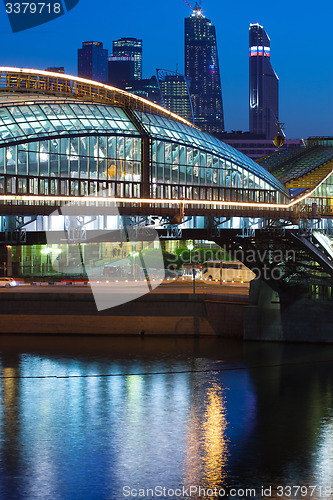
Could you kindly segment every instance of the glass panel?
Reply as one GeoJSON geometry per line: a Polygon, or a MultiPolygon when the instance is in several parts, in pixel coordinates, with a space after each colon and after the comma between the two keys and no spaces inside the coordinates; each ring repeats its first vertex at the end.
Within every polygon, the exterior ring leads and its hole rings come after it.
{"type": "Polygon", "coordinates": [[[98,149],[98,144],[97,137],[89,137],[89,178],[92,179],[96,179],[97,177],[97,169],[98,149]]]}
{"type": "Polygon", "coordinates": [[[11,124],[13,125],[7,125],[7,127],[10,132],[10,133],[14,138],[17,137],[24,135],[24,133],[22,129],[16,124],[11,124]]]}
{"type": "Polygon", "coordinates": [[[62,114],[68,118],[75,118],[76,116],[71,107],[72,106],[70,106],[66,104],[61,104],[60,106],[62,110],[63,113],[62,114]]]}
{"type": "Polygon", "coordinates": [[[63,111],[60,105],[52,103],[50,106],[50,115],[52,115],[52,118],[55,117],[59,119],[64,118],[65,116],[63,111]]]}
{"type": "Polygon", "coordinates": [[[80,168],[80,178],[87,178],[88,176],[88,157],[87,159],[88,153],[88,139],[90,138],[84,137],[83,137],[79,139],[80,168]]]}
{"type": "Polygon", "coordinates": [[[133,138],[133,159],[137,161],[141,161],[141,139],[137,138],[133,138]]]}
{"type": "Polygon", "coordinates": [[[31,122],[31,127],[32,125],[35,134],[41,133],[45,133],[45,128],[44,130],[43,122],[35,121],[36,122],[31,122]]]}
{"type": "Polygon", "coordinates": [[[63,177],[69,177],[69,154],[70,150],[69,139],[67,138],[62,138],[60,141],[60,175],[63,177]]]}
{"type": "Polygon", "coordinates": [[[107,138],[108,142],[108,153],[107,155],[109,159],[115,159],[116,157],[116,137],[109,137],[107,138]]]}
{"type": "Polygon", "coordinates": [[[179,164],[179,146],[176,144],[172,144],[172,154],[171,152],[172,158],[172,164],[179,164]]]}
{"type": "Polygon", "coordinates": [[[179,181],[179,166],[177,165],[172,165],[172,181],[178,183],[179,181]]]}
{"type": "Polygon", "coordinates": [[[68,180],[61,180],[60,185],[60,190],[61,190],[60,194],[63,195],[67,196],[69,193],[69,184],[68,180]]]}
{"type": "Polygon", "coordinates": [[[56,130],[52,123],[53,122],[51,122],[47,120],[43,121],[43,126],[44,128],[47,133],[51,133],[55,131],[56,130]]]}
{"type": "Polygon", "coordinates": [[[157,162],[160,164],[164,164],[164,144],[162,141],[158,141],[157,144],[157,162]]]}
{"type": "Polygon", "coordinates": [[[124,138],[122,137],[117,137],[117,158],[124,158],[124,138]]]}
{"type": "Polygon", "coordinates": [[[165,143],[165,163],[171,163],[171,144],[169,143],[165,143]]]}
{"type": "Polygon", "coordinates": [[[95,129],[95,128],[92,124],[90,120],[83,118],[82,117],[81,122],[83,125],[84,129],[91,130],[91,129],[95,129]]]}
{"type": "Polygon", "coordinates": [[[39,165],[40,175],[43,176],[49,176],[49,141],[43,141],[39,143],[39,165]]]}
{"type": "Polygon", "coordinates": [[[60,161],[59,150],[59,143],[60,139],[53,139],[51,140],[50,141],[50,175],[53,176],[59,176],[60,161]]]}
{"type": "Polygon", "coordinates": [[[75,181],[71,181],[70,184],[70,195],[73,196],[79,196],[79,181],[77,180],[75,181]]]}
{"type": "Polygon", "coordinates": [[[16,178],[14,177],[7,177],[6,182],[6,192],[9,194],[16,194],[16,178]]]}
{"type": "Polygon", "coordinates": [[[31,107],[25,106],[20,106],[18,107],[21,113],[28,121],[31,120],[35,120],[35,116],[34,115],[30,108],[31,107]]]}
{"type": "Polygon", "coordinates": [[[25,121],[25,117],[22,114],[20,110],[17,106],[12,106],[8,108],[8,112],[10,113],[13,118],[12,122],[13,121],[19,122],[21,121],[25,121]]]}
{"type": "Polygon", "coordinates": [[[0,173],[4,173],[5,171],[5,148],[1,148],[0,151],[0,173]]]}
{"type": "Polygon", "coordinates": [[[6,173],[11,174],[16,174],[17,172],[16,165],[17,167],[17,150],[16,146],[11,146],[6,148],[6,173]]]}
{"type": "Polygon", "coordinates": [[[46,117],[41,108],[39,105],[30,105],[30,108],[31,110],[34,114],[38,121],[40,120],[44,120],[46,117]]]}
{"type": "Polygon", "coordinates": [[[133,139],[131,138],[125,138],[125,158],[126,160],[133,159],[133,139]]]}
{"type": "Polygon", "coordinates": [[[186,150],[185,146],[181,145],[179,147],[179,161],[181,165],[185,165],[185,158],[186,150]]]}
{"type": "Polygon", "coordinates": [[[11,135],[7,127],[7,126],[2,125],[1,127],[0,125],[0,138],[5,139],[9,137],[11,135]]]}
{"type": "Polygon", "coordinates": [[[70,175],[72,177],[78,177],[79,175],[79,157],[78,159],[79,150],[78,152],[79,146],[79,138],[71,138],[70,141],[69,163],[70,175]]]}
{"type": "Polygon", "coordinates": [[[50,194],[53,195],[58,195],[59,193],[59,181],[56,179],[51,179],[50,182],[50,194]]]}
{"type": "Polygon", "coordinates": [[[40,106],[45,115],[49,118],[54,118],[56,116],[53,110],[50,105],[44,104],[40,106]]]}
{"type": "Polygon", "coordinates": [[[25,135],[29,135],[34,134],[34,130],[33,129],[28,122],[22,122],[21,124],[20,122],[20,127],[25,135]]]}
{"type": "Polygon", "coordinates": [[[107,177],[107,158],[106,160],[107,154],[107,138],[103,137],[99,137],[98,140],[98,154],[99,158],[98,163],[98,174],[100,179],[106,179],[107,177]]]}

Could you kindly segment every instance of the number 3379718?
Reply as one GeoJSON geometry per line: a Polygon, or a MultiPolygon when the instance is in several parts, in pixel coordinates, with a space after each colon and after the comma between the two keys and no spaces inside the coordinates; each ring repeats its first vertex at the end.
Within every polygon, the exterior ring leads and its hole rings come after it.
{"type": "Polygon", "coordinates": [[[61,3],[55,3],[54,4],[48,3],[35,3],[27,2],[19,3],[6,3],[6,14],[35,14],[48,13],[61,14],[61,3]]]}

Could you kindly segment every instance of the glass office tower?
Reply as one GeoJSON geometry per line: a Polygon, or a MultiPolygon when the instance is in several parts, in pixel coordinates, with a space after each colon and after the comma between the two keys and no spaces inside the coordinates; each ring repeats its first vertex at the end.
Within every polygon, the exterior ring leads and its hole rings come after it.
{"type": "Polygon", "coordinates": [[[122,38],[113,42],[113,57],[130,57],[134,58],[134,79],[139,81],[142,77],[142,39],[130,38],[122,38]]]}
{"type": "Polygon", "coordinates": [[[184,75],[168,70],[157,69],[157,78],[163,101],[164,107],[170,111],[177,114],[192,123],[194,122],[193,114],[193,110],[189,91],[188,82],[184,75]]]}
{"type": "Polygon", "coordinates": [[[126,83],[134,79],[134,66],[135,62],[133,57],[125,56],[108,56],[108,84],[121,88],[123,88],[126,83]]]}
{"type": "Polygon", "coordinates": [[[108,50],[103,48],[103,43],[94,41],[82,42],[82,48],[78,50],[78,76],[84,78],[104,83],[108,82],[108,50]]]}
{"type": "Polygon", "coordinates": [[[189,18],[185,18],[185,76],[190,82],[190,91],[193,107],[195,124],[208,133],[223,132],[224,128],[223,106],[219,66],[215,27],[212,25],[211,21],[204,16],[200,7],[196,4],[195,8],[189,18]]]}
{"type": "Polygon", "coordinates": [[[249,33],[249,122],[250,132],[256,134],[264,134],[267,139],[273,139],[277,133],[277,128],[276,124],[279,118],[278,107],[278,78],[270,62],[270,40],[263,27],[256,23],[250,24],[249,33]]]}

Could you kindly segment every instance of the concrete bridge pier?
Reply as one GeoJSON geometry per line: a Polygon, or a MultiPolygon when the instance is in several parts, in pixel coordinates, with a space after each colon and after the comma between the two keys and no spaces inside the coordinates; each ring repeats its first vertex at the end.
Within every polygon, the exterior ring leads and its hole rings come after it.
{"type": "Polygon", "coordinates": [[[249,305],[244,307],[244,340],[285,341],[294,342],[333,343],[333,310],[331,301],[322,297],[316,299],[309,296],[309,287],[293,287],[287,288],[277,293],[266,283],[258,278],[250,283],[249,305]]]}

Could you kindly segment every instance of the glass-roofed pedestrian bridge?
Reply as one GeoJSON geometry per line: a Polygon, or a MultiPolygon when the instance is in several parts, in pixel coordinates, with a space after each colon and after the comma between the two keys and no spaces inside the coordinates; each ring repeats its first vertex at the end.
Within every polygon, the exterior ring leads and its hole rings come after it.
{"type": "Polygon", "coordinates": [[[61,74],[42,71],[1,67],[0,72],[0,203],[2,213],[15,213],[31,211],[42,214],[62,203],[71,200],[79,204],[88,196],[100,202],[100,192],[104,203],[116,202],[121,209],[133,213],[133,207],[140,207],[141,211],[152,214],[179,208],[181,204],[187,213],[202,214],[206,211],[229,209],[239,212],[246,207],[256,209],[287,207],[290,202],[287,188],[264,168],[230,146],[207,134],[180,117],[139,97],[99,83],[61,74]]]}

